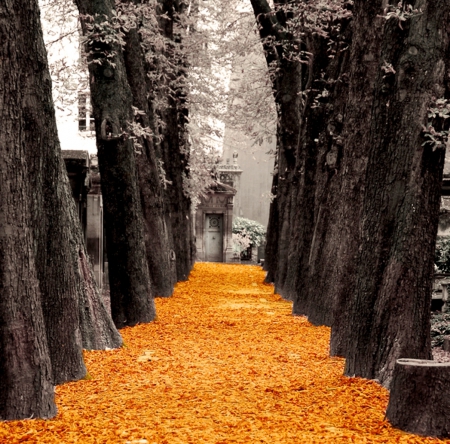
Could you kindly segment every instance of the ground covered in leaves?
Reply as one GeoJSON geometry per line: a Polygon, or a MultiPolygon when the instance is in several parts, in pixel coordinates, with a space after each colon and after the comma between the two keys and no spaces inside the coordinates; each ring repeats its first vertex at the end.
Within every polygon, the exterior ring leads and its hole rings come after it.
{"type": "Polygon", "coordinates": [[[55,419],[0,422],[0,442],[11,444],[22,442],[45,443],[118,443],[122,444],[233,443],[437,443],[438,439],[422,438],[393,429],[384,418],[389,393],[373,381],[343,377],[343,360],[328,357],[329,328],[311,326],[305,319],[291,316],[291,304],[273,294],[273,287],[263,284],[264,274],[260,267],[255,266],[197,263],[188,282],[178,284],[173,298],[156,300],[158,318],[156,322],[122,330],[126,347],[118,350],[85,352],[85,359],[92,379],[57,387],[57,402],[59,413],[55,419]]]}

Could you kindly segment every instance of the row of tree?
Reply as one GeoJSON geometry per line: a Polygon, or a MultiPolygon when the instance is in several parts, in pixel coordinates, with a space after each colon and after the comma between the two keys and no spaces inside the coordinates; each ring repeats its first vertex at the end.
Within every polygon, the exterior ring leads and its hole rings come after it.
{"type": "Polygon", "coordinates": [[[396,359],[402,357],[427,359],[431,357],[430,334],[430,310],[434,254],[438,220],[443,166],[448,133],[450,48],[449,43],[450,3],[438,0],[372,1],[355,0],[297,1],[275,0],[273,7],[265,0],[251,0],[271,77],[278,114],[277,163],[272,192],[276,197],[271,206],[266,253],[267,280],[275,283],[276,291],[293,301],[293,314],[306,315],[312,323],[331,326],[331,355],[346,357],[345,373],[378,380],[388,387],[396,359]]]}
{"type": "Polygon", "coordinates": [[[184,87],[185,63],[179,50],[184,3],[173,0],[163,0],[139,6],[140,2],[124,2],[119,5],[127,14],[128,28],[118,21],[118,12],[111,0],[77,0],[85,41],[101,176],[110,282],[111,316],[105,308],[93,276],[60,150],[52,98],[52,86],[42,32],[37,1],[7,0],[0,5],[1,60],[0,73],[2,129],[0,136],[0,353],[0,419],[11,419],[55,416],[54,385],[84,377],[86,373],[82,353],[83,349],[117,348],[123,343],[117,329],[153,320],[155,315],[153,296],[171,296],[176,281],[187,279],[194,261],[194,250],[189,196],[183,192],[183,183],[188,175],[189,146],[186,132],[187,112],[184,87]],[[165,44],[156,46],[157,38],[165,44]]]}

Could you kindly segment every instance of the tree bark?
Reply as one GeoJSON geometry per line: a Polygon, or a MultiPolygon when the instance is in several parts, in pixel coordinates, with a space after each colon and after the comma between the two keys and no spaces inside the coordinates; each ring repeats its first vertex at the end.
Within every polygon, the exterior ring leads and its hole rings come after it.
{"type": "MultiPolygon", "coordinates": [[[[96,128],[96,134],[104,209],[106,240],[108,255],[112,315],[115,325],[119,328],[152,321],[155,316],[155,310],[145,250],[143,225],[136,171],[134,147],[127,133],[129,123],[134,119],[132,107],[132,94],[126,78],[122,49],[111,21],[114,7],[110,0],[77,0],[76,3],[81,15],[92,17],[93,22],[100,30],[92,35],[88,46],[91,95],[96,128]],[[101,42],[103,36],[110,38],[110,42],[101,42]]],[[[84,34],[89,35],[87,19],[83,18],[82,25],[84,34]]]]}
{"type": "Polygon", "coordinates": [[[442,438],[450,437],[450,421],[448,413],[450,409],[450,363],[438,363],[431,361],[412,359],[398,359],[395,364],[388,407],[386,413],[386,417],[393,426],[409,433],[442,438]]]}
{"type": "Polygon", "coordinates": [[[166,108],[157,110],[164,125],[160,130],[161,142],[158,147],[167,181],[165,189],[165,201],[166,215],[171,227],[177,274],[177,280],[182,281],[187,279],[194,263],[196,249],[194,240],[190,198],[183,191],[183,177],[188,175],[189,147],[186,128],[188,112],[185,95],[185,62],[176,45],[181,43],[181,37],[174,28],[179,25],[179,15],[184,12],[184,3],[176,0],[158,0],[157,15],[162,35],[167,41],[165,52],[168,62],[175,66],[176,70],[170,69],[166,74],[167,82],[160,86],[158,94],[164,95],[167,102],[166,108]]]}
{"type": "MultiPolygon", "coordinates": [[[[174,286],[177,280],[175,263],[170,256],[169,232],[165,218],[164,194],[159,172],[154,144],[151,136],[140,138],[141,147],[136,155],[136,163],[138,174],[141,203],[143,212],[146,252],[152,286],[155,296],[166,297],[172,295],[174,286]]],[[[138,115],[136,120],[142,127],[154,130],[152,111],[149,106],[147,96],[147,82],[145,56],[143,52],[141,40],[137,29],[132,29],[127,33],[124,53],[127,76],[133,95],[133,105],[145,114],[138,115]]]]}
{"type": "Polygon", "coordinates": [[[296,169],[299,179],[296,192],[297,200],[294,206],[295,210],[291,223],[292,231],[298,239],[298,243],[291,240],[287,280],[290,284],[290,290],[293,295],[293,314],[305,315],[314,323],[323,323],[330,311],[330,303],[318,289],[323,282],[317,281],[321,276],[322,270],[319,258],[322,253],[324,239],[329,229],[328,225],[330,206],[329,193],[333,191],[332,185],[336,182],[335,178],[342,152],[340,132],[342,125],[342,113],[345,106],[346,79],[345,74],[348,57],[345,48],[348,42],[347,29],[349,19],[335,19],[326,30],[330,32],[327,37],[317,36],[305,29],[306,50],[311,54],[308,69],[308,80],[304,82],[304,110],[302,116],[301,140],[302,148],[299,153],[296,169]],[[339,25],[340,31],[339,35],[333,35],[331,30],[339,25]],[[329,51],[332,47],[337,49],[333,58],[329,57],[329,51]]]}
{"type": "Polygon", "coordinates": [[[37,276],[35,243],[30,201],[33,197],[27,166],[24,95],[26,91],[18,86],[24,82],[24,71],[34,68],[32,53],[33,45],[38,35],[39,13],[36,1],[22,2],[7,0],[0,7],[0,55],[2,62],[0,66],[0,82],[3,100],[0,100],[0,113],[2,124],[0,136],[0,234],[0,356],[0,416],[2,420],[27,418],[32,416],[46,418],[56,415],[52,371],[41,304],[41,296],[37,276]]]}
{"type": "Polygon", "coordinates": [[[326,75],[323,80],[318,79],[316,89],[327,91],[327,98],[322,97],[320,105],[322,112],[314,114],[308,119],[317,126],[316,133],[313,137],[317,146],[314,202],[309,203],[314,209],[314,215],[311,241],[304,256],[303,277],[297,281],[297,293],[293,308],[294,313],[307,315],[310,322],[316,325],[331,325],[333,314],[333,296],[330,291],[331,283],[331,269],[337,264],[333,248],[340,244],[331,241],[340,239],[329,235],[334,229],[333,215],[337,208],[338,200],[344,198],[339,187],[339,179],[343,161],[343,142],[342,133],[348,93],[349,46],[352,33],[352,19],[346,19],[339,22],[341,30],[339,36],[331,36],[335,43],[330,47],[335,49],[335,55],[324,71],[326,75]]]}
{"type": "Polygon", "coordinates": [[[37,276],[39,280],[49,348],[55,384],[80,379],[86,372],[82,355],[82,348],[102,349],[120,347],[122,340],[102,302],[85,249],[84,240],[67,176],[65,165],[61,155],[52,99],[52,88],[41,29],[39,22],[25,25],[35,32],[35,37],[30,38],[31,62],[27,67],[25,80],[22,85],[24,92],[24,128],[28,168],[32,189],[36,191],[31,202],[31,213],[35,232],[37,276]]]}
{"type": "Polygon", "coordinates": [[[82,378],[86,372],[82,355],[82,341],[79,314],[79,298],[81,286],[75,243],[70,243],[75,240],[71,230],[78,221],[70,213],[75,209],[60,153],[52,100],[51,84],[37,6],[29,4],[30,17],[22,20],[19,27],[25,34],[27,48],[22,66],[19,70],[24,73],[21,80],[22,98],[22,125],[24,142],[30,185],[34,192],[29,202],[31,222],[33,230],[36,271],[41,295],[42,308],[45,320],[47,340],[52,367],[53,382],[57,384],[82,378]]]}
{"type": "Polygon", "coordinates": [[[277,201],[275,201],[278,187],[278,162],[276,158],[275,163],[271,190],[272,198],[270,205],[268,226],[267,227],[265,252],[264,269],[267,273],[265,279],[265,283],[274,283],[276,273],[278,236],[279,226],[279,218],[277,201]]]}
{"type": "MultiPolygon", "coordinates": [[[[292,50],[293,44],[298,43],[286,29],[286,23],[288,16],[280,9],[274,14],[271,8],[266,0],[250,0],[259,29],[268,68],[271,72],[273,94],[277,105],[278,118],[277,139],[277,163],[272,191],[276,195],[271,205],[269,220],[269,229],[267,235],[267,281],[273,281],[277,292],[287,299],[293,299],[293,293],[284,287],[288,264],[288,255],[291,231],[290,225],[292,212],[291,202],[295,199],[295,190],[292,185],[294,178],[299,145],[301,114],[301,88],[304,72],[301,65],[297,60],[286,57],[286,53],[292,50]]],[[[275,2],[275,6],[279,6],[285,2],[275,2]]]]}
{"type": "Polygon", "coordinates": [[[370,146],[362,220],[361,245],[357,268],[355,294],[351,302],[346,366],[345,373],[378,380],[389,387],[395,362],[399,358],[429,359],[431,355],[430,334],[430,310],[435,243],[439,213],[444,149],[428,143],[422,127],[429,124],[428,109],[435,106],[436,98],[447,97],[449,48],[448,24],[450,4],[440,0],[417,0],[413,6],[423,11],[400,26],[393,18],[387,21],[384,35],[381,59],[392,64],[396,75],[386,76],[380,69],[375,87],[376,93],[369,138],[370,146]]]}
{"type": "Polygon", "coordinates": [[[348,73],[348,96],[342,117],[343,125],[340,136],[343,142],[341,159],[336,170],[335,186],[330,192],[330,220],[321,255],[321,261],[317,264],[323,271],[318,290],[322,296],[319,300],[328,301],[329,316],[312,320],[316,323],[323,322],[332,326],[331,345],[331,354],[345,356],[345,348],[348,324],[347,303],[355,284],[354,276],[360,242],[360,223],[369,145],[363,142],[366,140],[365,131],[370,127],[371,113],[374,97],[374,82],[379,70],[380,49],[384,20],[380,16],[383,2],[380,0],[369,3],[355,2],[354,11],[352,40],[348,73]]]}

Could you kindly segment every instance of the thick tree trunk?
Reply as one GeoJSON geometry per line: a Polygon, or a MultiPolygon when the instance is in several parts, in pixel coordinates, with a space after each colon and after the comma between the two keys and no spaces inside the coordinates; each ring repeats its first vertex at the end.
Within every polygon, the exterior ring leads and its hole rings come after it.
{"type": "MultiPolygon", "coordinates": [[[[0,45],[2,60],[9,61],[0,68],[0,80],[3,91],[9,98],[8,103],[0,103],[0,114],[3,125],[0,137],[1,154],[0,159],[0,186],[3,191],[0,195],[0,356],[0,419],[4,420],[34,417],[48,418],[56,415],[51,364],[47,344],[46,334],[36,270],[34,243],[29,201],[31,197],[24,148],[21,102],[16,86],[22,61],[18,63],[17,54],[10,51],[6,54],[7,45],[0,45]]],[[[18,20],[0,8],[0,28],[7,33],[0,32],[4,42],[17,33],[18,20]]],[[[24,13],[35,13],[37,9],[28,8],[10,1],[8,7],[12,11],[24,13]]]]}
{"type": "Polygon", "coordinates": [[[39,11],[35,1],[23,2],[8,0],[0,6],[0,55],[2,62],[0,66],[0,82],[3,100],[0,100],[0,114],[2,125],[0,136],[0,259],[0,357],[0,420],[19,419],[33,416],[47,418],[56,415],[51,364],[48,348],[36,269],[36,251],[31,210],[32,188],[29,181],[26,147],[24,96],[26,91],[18,86],[24,82],[24,71],[34,68],[31,56],[39,25],[39,11]]]}
{"type": "Polygon", "coordinates": [[[398,359],[395,365],[391,387],[389,402],[386,413],[387,418],[393,426],[410,433],[426,436],[445,438],[450,437],[450,419],[448,413],[450,409],[450,363],[438,363],[431,361],[412,359],[398,359]]]}
{"type": "MultiPolygon", "coordinates": [[[[92,35],[91,42],[88,46],[90,63],[89,67],[92,105],[96,126],[97,143],[104,209],[106,240],[108,255],[112,317],[118,328],[151,321],[156,317],[145,250],[144,234],[133,143],[127,134],[129,124],[134,118],[132,108],[132,94],[126,78],[122,49],[116,37],[111,23],[114,5],[110,0],[76,0],[80,14],[90,16],[95,24],[100,30],[97,35],[92,35]],[[102,42],[103,33],[110,33],[111,43],[102,42]]],[[[89,34],[87,18],[82,20],[83,33],[89,34]]]]}
{"type": "Polygon", "coordinates": [[[310,293],[309,320],[315,324],[333,325],[332,336],[332,354],[341,354],[340,338],[346,338],[344,329],[347,325],[346,302],[354,283],[354,272],[359,243],[359,224],[367,159],[368,146],[364,142],[361,131],[369,126],[373,99],[373,78],[377,75],[379,55],[380,35],[384,19],[379,17],[382,1],[367,4],[355,3],[353,23],[345,40],[351,47],[342,63],[341,74],[332,100],[334,111],[327,130],[331,148],[326,155],[326,161],[329,177],[324,192],[324,202],[319,203],[317,230],[315,234],[315,246],[312,255],[312,267],[309,289],[310,293]],[[316,297],[310,297],[315,293],[316,297]]]}
{"type": "MultiPolygon", "coordinates": [[[[140,138],[141,147],[136,155],[136,164],[138,173],[142,210],[143,210],[146,252],[152,286],[155,296],[166,297],[172,295],[174,286],[177,280],[175,263],[172,259],[170,254],[169,233],[165,219],[164,196],[155,150],[151,136],[140,138]]],[[[137,29],[133,29],[128,32],[124,52],[127,76],[133,95],[133,105],[145,114],[137,116],[136,120],[142,127],[152,129],[153,116],[148,104],[147,93],[147,78],[145,68],[145,57],[141,45],[141,41],[137,29]]]]}
{"type": "Polygon", "coordinates": [[[173,240],[173,246],[175,253],[177,276],[177,281],[182,281],[187,279],[192,268],[195,257],[195,253],[193,249],[193,237],[190,200],[183,192],[183,174],[186,174],[186,168],[188,164],[188,155],[185,148],[181,146],[179,125],[178,120],[178,107],[176,102],[169,98],[169,108],[162,112],[162,120],[166,123],[166,128],[163,132],[163,139],[160,146],[165,173],[168,183],[165,190],[165,203],[167,215],[170,222],[173,240]]]}
{"type": "Polygon", "coordinates": [[[30,200],[30,213],[35,245],[35,261],[45,323],[54,384],[61,383],[82,378],[86,372],[83,360],[79,310],[80,306],[79,297],[83,290],[78,265],[78,250],[82,239],[77,237],[73,230],[78,227],[79,222],[75,214],[75,208],[60,151],[52,100],[51,82],[38,12],[36,4],[30,5],[29,14],[25,13],[19,26],[20,34],[26,39],[22,65],[19,69],[23,76],[20,85],[22,92],[22,128],[30,186],[33,193],[30,200]]]}
{"type": "MultiPolygon", "coordinates": [[[[303,277],[297,281],[297,294],[293,308],[294,313],[307,315],[310,322],[316,325],[330,325],[333,314],[333,298],[329,291],[330,285],[330,270],[336,265],[334,255],[330,243],[334,247],[339,244],[331,243],[330,233],[333,229],[332,220],[333,213],[336,209],[334,198],[338,196],[342,198],[339,186],[339,172],[342,164],[343,150],[342,130],[348,89],[348,83],[346,79],[349,56],[348,49],[341,52],[338,50],[332,64],[327,68],[327,90],[330,98],[320,106],[325,109],[312,121],[321,122],[319,131],[316,137],[317,151],[315,182],[315,202],[310,204],[314,209],[314,216],[311,240],[306,252],[308,256],[304,256],[303,277]]],[[[348,42],[348,38],[341,43],[348,42]]]]}
{"type": "Polygon", "coordinates": [[[435,242],[439,212],[444,149],[428,143],[422,128],[428,124],[428,109],[434,107],[436,99],[444,95],[448,69],[448,24],[450,4],[441,0],[417,0],[413,6],[423,11],[403,24],[403,29],[391,18],[386,24],[381,59],[392,64],[396,75],[387,76],[380,70],[376,83],[376,93],[369,138],[370,146],[362,220],[361,246],[358,262],[355,295],[351,302],[348,335],[345,374],[379,379],[384,385],[389,386],[396,359],[403,357],[427,359],[431,356],[430,335],[430,309],[435,242]]]}
{"type": "MultiPolygon", "coordinates": [[[[311,54],[304,82],[304,100],[301,127],[301,147],[297,156],[296,174],[298,181],[293,183],[296,196],[293,215],[291,222],[292,232],[288,259],[289,263],[286,283],[293,297],[293,314],[310,316],[313,312],[316,316],[329,308],[330,303],[323,298],[321,293],[316,292],[316,272],[321,271],[317,263],[317,257],[322,251],[322,240],[327,229],[328,196],[331,179],[335,174],[339,152],[338,128],[339,112],[343,105],[340,95],[342,91],[341,83],[345,83],[342,74],[342,66],[347,57],[345,50],[342,54],[338,48],[344,46],[345,40],[341,35],[334,58],[330,58],[327,49],[331,47],[329,39],[321,37],[305,32],[306,50],[311,54]]],[[[342,33],[346,30],[347,21],[339,23],[342,33]]]]}
{"type": "Polygon", "coordinates": [[[82,347],[99,349],[114,348],[121,345],[122,340],[101,300],[91,267],[87,261],[83,236],[72,196],[64,162],[61,156],[52,98],[51,82],[46,59],[46,54],[39,22],[35,25],[30,23],[26,26],[37,34],[30,40],[31,54],[26,79],[22,86],[24,90],[25,134],[28,167],[32,188],[36,193],[31,201],[33,222],[35,232],[37,275],[39,280],[49,348],[52,362],[54,382],[60,383],[81,378],[86,372],[82,356],[82,347]]]}

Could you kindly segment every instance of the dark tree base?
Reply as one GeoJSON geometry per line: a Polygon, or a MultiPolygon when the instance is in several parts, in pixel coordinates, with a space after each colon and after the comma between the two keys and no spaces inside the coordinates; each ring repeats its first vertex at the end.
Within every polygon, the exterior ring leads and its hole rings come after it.
{"type": "Polygon", "coordinates": [[[398,359],[395,365],[391,388],[389,403],[386,412],[386,416],[393,426],[407,432],[425,436],[440,437],[450,437],[450,363],[438,363],[434,361],[414,359],[398,359]]]}

